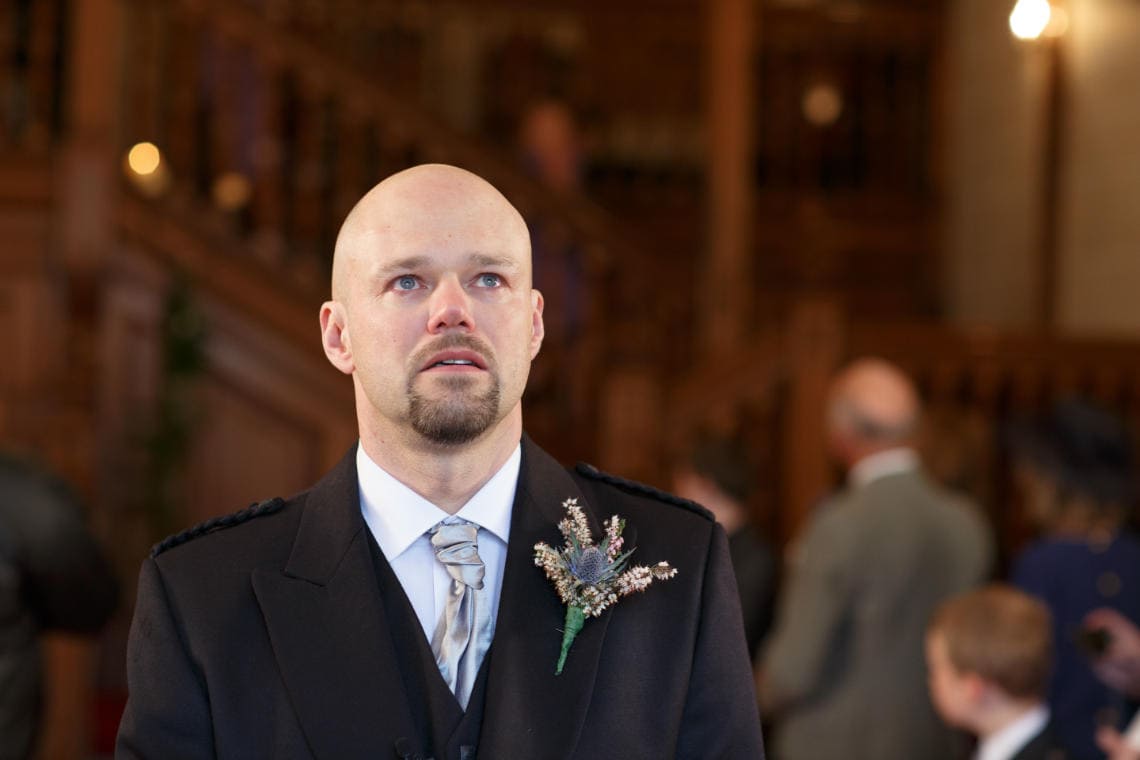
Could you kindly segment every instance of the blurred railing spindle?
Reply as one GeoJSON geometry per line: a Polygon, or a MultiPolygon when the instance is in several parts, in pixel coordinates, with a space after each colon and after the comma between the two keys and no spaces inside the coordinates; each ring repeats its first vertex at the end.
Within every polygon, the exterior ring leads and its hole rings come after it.
{"type": "Polygon", "coordinates": [[[30,3],[30,22],[28,48],[29,66],[27,74],[29,95],[28,106],[30,128],[26,136],[30,148],[35,149],[46,148],[56,133],[53,127],[61,110],[62,86],[62,75],[61,66],[64,41],[61,37],[63,6],[61,0],[41,0],[30,3]]]}
{"type": "Polygon", "coordinates": [[[254,252],[261,260],[270,264],[280,264],[285,254],[285,192],[283,170],[283,136],[282,131],[283,111],[281,62],[276,51],[259,51],[253,63],[254,77],[260,89],[260,96],[257,101],[252,162],[251,220],[254,252]]]}
{"type": "Polygon", "coordinates": [[[318,244],[321,232],[321,209],[327,169],[324,162],[324,150],[327,109],[324,92],[312,79],[302,74],[297,81],[296,98],[291,105],[290,115],[294,128],[292,152],[295,157],[292,191],[293,221],[291,236],[298,257],[319,256],[318,244]]]}
{"type": "Polygon", "coordinates": [[[188,202],[192,193],[196,193],[202,183],[197,162],[198,133],[200,120],[200,106],[199,58],[201,54],[203,33],[200,19],[181,5],[172,5],[168,16],[170,29],[164,70],[163,95],[165,102],[160,145],[170,165],[174,181],[171,190],[174,195],[188,202]]]}

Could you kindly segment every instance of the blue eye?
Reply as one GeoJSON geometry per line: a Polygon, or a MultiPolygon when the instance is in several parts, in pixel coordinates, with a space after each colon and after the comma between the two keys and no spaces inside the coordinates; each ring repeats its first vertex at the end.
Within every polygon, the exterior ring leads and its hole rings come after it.
{"type": "Polygon", "coordinates": [[[494,288],[502,285],[502,279],[498,274],[485,273],[478,276],[478,284],[483,287],[494,288]]]}
{"type": "Polygon", "coordinates": [[[418,285],[416,278],[410,275],[405,275],[396,279],[394,284],[396,290],[414,290],[418,285]]]}

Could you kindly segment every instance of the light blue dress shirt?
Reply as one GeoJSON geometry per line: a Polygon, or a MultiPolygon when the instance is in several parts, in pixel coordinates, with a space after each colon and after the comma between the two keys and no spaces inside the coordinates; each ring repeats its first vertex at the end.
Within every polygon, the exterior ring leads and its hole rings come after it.
{"type": "MultiPolygon", "coordinates": [[[[444,611],[451,580],[445,568],[437,560],[427,532],[449,515],[378,466],[358,444],[356,458],[363,517],[409,599],[429,642],[444,611]]],[[[485,565],[484,592],[489,598],[492,620],[496,620],[509,536],[511,515],[521,463],[520,445],[499,470],[455,515],[481,527],[478,533],[478,551],[485,565]]]]}

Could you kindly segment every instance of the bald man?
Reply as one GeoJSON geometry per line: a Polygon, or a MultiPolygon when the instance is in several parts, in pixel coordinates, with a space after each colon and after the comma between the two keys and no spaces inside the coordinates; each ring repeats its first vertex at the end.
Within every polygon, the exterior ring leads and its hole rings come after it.
{"type": "Polygon", "coordinates": [[[782,760],[828,760],[841,757],[856,760],[936,760],[958,756],[960,748],[935,715],[927,694],[923,644],[928,617],[941,600],[982,581],[989,572],[992,551],[989,530],[976,506],[934,484],[923,471],[911,444],[919,422],[920,404],[910,380],[895,367],[881,360],[861,359],[842,370],[833,381],[828,401],[828,437],[831,453],[847,472],[846,488],[820,506],[792,551],[775,627],[756,677],[763,710],[776,721],[775,753],[782,760]]]}
{"type": "MultiPolygon", "coordinates": [[[[741,618],[724,532],[701,507],[583,466],[568,472],[523,434],[521,400],[530,367],[543,339],[543,297],[532,285],[529,235],[520,214],[487,181],[455,167],[428,164],[393,175],[367,194],[345,220],[335,248],[331,299],[319,310],[323,347],[329,362],[353,380],[360,441],[329,474],[309,490],[287,499],[273,499],[165,540],[143,564],[128,651],[128,701],[115,752],[118,758],[433,758],[443,760],[514,760],[588,758],[760,758],[763,751],[741,618]],[[594,536],[602,538],[602,521],[618,514],[626,521],[623,547],[645,563],[667,562],[678,572],[588,618],[557,669],[567,613],[555,588],[535,562],[537,542],[561,548],[567,501],[577,504],[594,536]]],[[[583,560],[568,583],[597,583],[604,574],[583,560]]]]}

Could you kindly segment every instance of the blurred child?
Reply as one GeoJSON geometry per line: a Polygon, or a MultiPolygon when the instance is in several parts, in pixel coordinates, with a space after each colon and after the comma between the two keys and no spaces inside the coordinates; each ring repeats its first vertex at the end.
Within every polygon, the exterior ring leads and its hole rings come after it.
{"type": "Polygon", "coordinates": [[[972,733],[979,740],[973,760],[1059,760],[1067,756],[1058,747],[1050,727],[1050,713],[1045,701],[1053,653],[1050,615],[1046,607],[1032,597],[1004,584],[994,584],[953,597],[938,607],[929,624],[926,641],[929,686],[934,706],[945,723],[972,733]]]}

